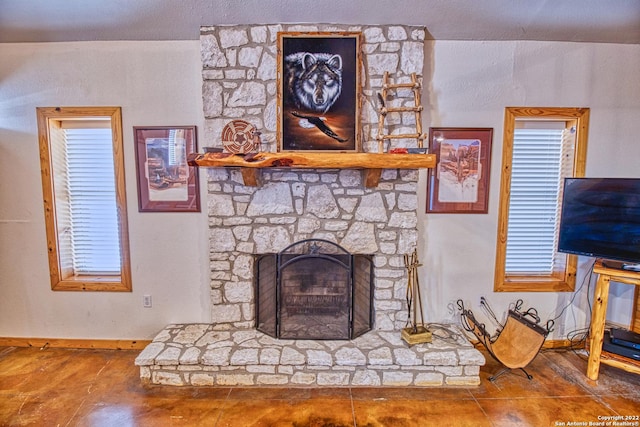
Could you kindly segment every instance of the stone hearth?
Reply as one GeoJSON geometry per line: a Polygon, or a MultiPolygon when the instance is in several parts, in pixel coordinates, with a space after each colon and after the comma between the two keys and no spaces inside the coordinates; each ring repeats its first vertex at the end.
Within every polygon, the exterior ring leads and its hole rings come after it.
{"type": "Polygon", "coordinates": [[[479,369],[485,362],[483,355],[470,344],[457,325],[432,324],[428,327],[433,333],[432,343],[409,346],[401,340],[399,332],[370,332],[351,341],[337,340],[318,341],[274,339],[254,329],[229,331],[219,331],[209,324],[168,325],[138,357],[135,363],[140,367],[142,380],[147,383],[178,386],[400,386],[428,387],[432,386],[467,386],[480,384],[479,369]]]}

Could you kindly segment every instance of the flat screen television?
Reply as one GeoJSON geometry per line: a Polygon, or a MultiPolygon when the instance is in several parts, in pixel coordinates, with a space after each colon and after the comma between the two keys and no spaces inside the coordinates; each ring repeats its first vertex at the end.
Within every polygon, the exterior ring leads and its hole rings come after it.
{"type": "Polygon", "coordinates": [[[564,190],[559,231],[558,252],[601,258],[606,267],[640,270],[640,179],[622,178],[566,178],[564,184],[564,190]]]}

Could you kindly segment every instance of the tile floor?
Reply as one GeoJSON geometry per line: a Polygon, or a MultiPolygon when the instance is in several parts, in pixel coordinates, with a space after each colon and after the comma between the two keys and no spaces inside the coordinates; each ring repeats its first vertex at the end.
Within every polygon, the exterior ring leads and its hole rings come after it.
{"type": "Polygon", "coordinates": [[[533,426],[588,425],[608,417],[627,416],[632,425],[640,425],[640,376],[602,365],[599,381],[594,382],[585,377],[586,356],[567,351],[546,351],[540,354],[528,368],[534,379],[529,382],[521,373],[505,374],[492,383],[486,379],[500,368],[489,356],[481,372],[481,385],[476,387],[436,388],[235,388],[143,386],[133,362],[139,351],[89,350],[0,347],[0,426],[194,426],[337,427],[350,426],[367,427],[390,426],[533,426]]]}

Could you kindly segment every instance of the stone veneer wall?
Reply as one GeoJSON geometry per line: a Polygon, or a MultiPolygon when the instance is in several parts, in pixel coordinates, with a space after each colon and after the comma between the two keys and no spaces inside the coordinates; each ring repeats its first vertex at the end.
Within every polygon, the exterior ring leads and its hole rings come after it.
{"type": "MultiPolygon", "coordinates": [[[[416,73],[420,81],[423,73],[425,27],[404,26],[286,25],[273,25],[219,26],[201,28],[201,54],[203,69],[203,106],[205,119],[204,146],[223,147],[220,138],[223,127],[232,119],[241,119],[252,123],[261,133],[262,141],[276,152],[277,32],[312,32],[357,31],[362,32],[362,107],[361,111],[362,151],[377,151],[377,93],[381,91],[383,74],[387,70],[393,83],[408,83],[412,73],[416,73]]],[[[388,113],[385,121],[387,133],[415,133],[415,114],[411,112],[399,113],[388,113]]],[[[414,100],[411,89],[399,89],[395,95],[387,100],[389,106],[414,106],[414,100]]],[[[415,140],[401,140],[394,140],[394,146],[405,147],[415,147],[415,140]]]]}
{"type": "Polygon", "coordinates": [[[406,279],[403,254],[411,252],[416,245],[417,171],[386,170],[377,189],[363,189],[360,172],[352,170],[314,171],[266,171],[263,178],[267,184],[260,188],[242,186],[239,172],[217,169],[209,174],[210,247],[212,300],[212,321],[221,329],[252,327],[254,323],[253,280],[253,254],[278,252],[290,244],[308,238],[322,238],[336,242],[352,253],[374,254],[375,278],[374,305],[376,330],[400,330],[406,319],[405,305],[406,279]]]}
{"type": "MultiPolygon", "coordinates": [[[[336,242],[352,253],[375,254],[375,329],[380,330],[400,330],[406,321],[405,299],[406,279],[403,255],[411,253],[417,242],[417,170],[384,170],[378,188],[364,188],[362,173],[357,170],[263,170],[261,188],[244,186],[239,170],[215,168],[207,169],[210,247],[212,320],[217,329],[252,328],[254,324],[253,254],[278,252],[291,243],[308,238],[322,238],[336,242]]],[[[201,46],[205,126],[202,146],[222,147],[221,136],[223,127],[233,119],[242,119],[250,122],[262,133],[263,151],[276,151],[277,32],[361,31],[363,59],[361,126],[363,151],[377,151],[377,94],[381,89],[383,73],[388,71],[393,82],[409,82],[411,73],[422,76],[425,29],[421,27],[397,26],[283,25],[201,27],[201,46]]],[[[385,121],[387,133],[415,133],[415,113],[390,113],[385,121]]],[[[414,105],[413,93],[409,90],[400,90],[388,102],[390,106],[414,105]]],[[[394,140],[394,146],[416,147],[416,140],[394,140]]]]}

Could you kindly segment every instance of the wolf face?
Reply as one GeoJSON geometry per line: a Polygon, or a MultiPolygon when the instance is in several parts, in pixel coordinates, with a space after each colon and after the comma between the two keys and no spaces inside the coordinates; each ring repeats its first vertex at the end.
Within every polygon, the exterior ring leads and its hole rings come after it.
{"type": "Polygon", "coordinates": [[[328,111],[340,95],[342,87],[342,58],[338,54],[299,52],[285,56],[285,82],[288,94],[298,109],[304,109],[308,111],[324,113],[328,111]]]}

